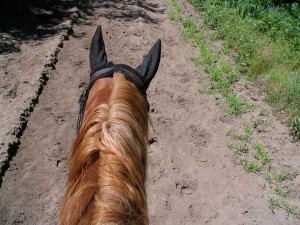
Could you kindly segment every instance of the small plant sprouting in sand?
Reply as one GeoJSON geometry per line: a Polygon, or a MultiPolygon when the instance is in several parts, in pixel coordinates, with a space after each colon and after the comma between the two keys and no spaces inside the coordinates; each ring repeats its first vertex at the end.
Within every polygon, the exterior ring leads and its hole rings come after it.
{"type": "Polygon", "coordinates": [[[212,54],[208,49],[204,47],[201,53],[202,53],[202,59],[205,64],[210,65],[212,64],[213,60],[212,54]]]}
{"type": "MultiPolygon", "coordinates": [[[[252,172],[254,173],[260,171],[265,164],[269,161],[268,153],[264,146],[261,144],[257,144],[253,147],[256,149],[255,159],[256,157],[257,161],[255,161],[247,159],[242,160],[242,164],[244,168],[247,172],[252,172]]],[[[245,129],[245,134],[252,135],[249,133],[251,133],[249,128],[247,129],[245,129]]]]}
{"type": "Polygon", "coordinates": [[[181,6],[177,1],[178,0],[172,0],[172,4],[174,8],[174,10],[169,11],[167,14],[168,18],[173,21],[179,21],[181,17],[181,14],[183,10],[181,6]]]}
{"type": "Polygon", "coordinates": [[[244,141],[248,141],[253,132],[253,128],[251,126],[247,125],[244,128],[244,132],[242,133],[238,133],[237,131],[231,130],[227,133],[227,135],[233,137],[231,138],[239,140],[244,141]]]}
{"type": "Polygon", "coordinates": [[[257,128],[257,127],[265,124],[266,122],[266,120],[264,119],[256,119],[253,125],[253,128],[257,128]]]}
{"type": "Polygon", "coordinates": [[[277,182],[281,182],[287,178],[287,174],[285,172],[281,171],[277,172],[279,173],[274,173],[274,180],[277,182]]]}
{"type": "Polygon", "coordinates": [[[252,161],[247,159],[243,159],[245,160],[242,160],[242,164],[244,168],[247,172],[251,172],[254,173],[260,171],[262,167],[262,164],[258,162],[252,161]]]}
{"type": "Polygon", "coordinates": [[[276,185],[274,191],[275,189],[275,193],[279,196],[282,197],[286,197],[289,192],[290,191],[288,187],[281,187],[280,185],[276,185]]]}
{"type": "Polygon", "coordinates": [[[173,11],[169,11],[167,14],[168,18],[172,21],[177,21],[178,20],[178,16],[176,12],[172,10],[173,11]]]}
{"type": "Polygon", "coordinates": [[[266,179],[267,179],[269,183],[280,183],[286,179],[287,177],[287,173],[283,171],[277,171],[279,172],[272,171],[274,172],[268,172],[266,179]]]}
{"type": "Polygon", "coordinates": [[[297,210],[298,209],[287,201],[286,200],[283,204],[284,209],[285,209],[288,214],[296,214],[297,210]]]}
{"type": "Polygon", "coordinates": [[[268,116],[269,114],[267,110],[263,109],[262,109],[259,114],[261,116],[268,116]]]}
{"type": "Polygon", "coordinates": [[[288,201],[284,201],[278,197],[274,196],[275,195],[270,195],[268,200],[269,202],[269,206],[272,211],[276,208],[282,208],[289,214],[296,214],[298,209],[289,202],[288,201]]]}
{"type": "Polygon", "coordinates": [[[190,61],[196,65],[200,65],[201,63],[201,58],[200,57],[192,56],[194,57],[190,57],[190,61]]]}
{"type": "Polygon", "coordinates": [[[225,92],[224,96],[225,96],[227,103],[228,101],[229,108],[229,112],[232,114],[236,115],[240,115],[246,112],[251,109],[253,109],[257,106],[255,104],[247,102],[243,97],[239,97],[236,93],[232,92],[225,92]]]}
{"type": "Polygon", "coordinates": [[[246,127],[245,125],[244,131],[244,135],[246,139],[249,139],[253,132],[253,131],[252,127],[247,125],[246,127]]]}
{"type": "Polygon", "coordinates": [[[226,74],[232,71],[233,70],[232,65],[228,62],[223,62],[222,60],[221,66],[220,64],[221,70],[222,72],[226,74]]]}
{"type": "Polygon", "coordinates": [[[256,154],[255,157],[260,161],[262,165],[265,165],[269,160],[269,158],[267,150],[265,148],[262,144],[257,144],[254,146],[256,150],[256,154]]]}
{"type": "Polygon", "coordinates": [[[243,85],[244,85],[245,88],[248,88],[251,83],[249,80],[245,80],[243,85]]]}
{"type": "Polygon", "coordinates": [[[181,14],[183,11],[181,4],[176,0],[172,0],[172,4],[178,14],[181,14]]]}
{"type": "Polygon", "coordinates": [[[272,211],[276,208],[280,207],[280,202],[279,198],[276,197],[272,195],[270,195],[268,200],[269,202],[269,206],[272,211]]]}
{"type": "Polygon", "coordinates": [[[240,143],[236,144],[235,144],[230,147],[237,152],[242,153],[247,153],[249,150],[249,146],[247,144],[243,144],[240,143]]]}

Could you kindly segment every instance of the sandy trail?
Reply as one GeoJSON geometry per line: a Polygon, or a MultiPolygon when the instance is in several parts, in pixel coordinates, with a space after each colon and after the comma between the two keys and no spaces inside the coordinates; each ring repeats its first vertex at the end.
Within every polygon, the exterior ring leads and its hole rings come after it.
{"type": "Polygon", "coordinates": [[[114,62],[137,66],[157,39],[162,39],[162,58],[159,70],[149,89],[150,115],[153,126],[152,137],[156,140],[149,148],[148,180],[147,184],[150,220],[151,224],[209,224],[214,225],[251,224],[278,225],[285,224],[296,225],[300,221],[279,209],[274,215],[268,207],[267,193],[263,188],[264,178],[255,174],[249,174],[244,171],[235,154],[228,149],[229,140],[226,135],[229,125],[219,120],[227,114],[217,106],[214,95],[199,94],[198,89],[208,79],[201,67],[197,67],[187,59],[196,54],[197,50],[189,44],[182,42],[179,28],[167,18],[169,4],[162,0],[146,1],[117,1],[109,0],[86,3],[85,10],[74,29],[74,35],[66,42],[58,57],[58,62],[29,120],[18,151],[5,175],[0,191],[0,224],[54,224],[64,191],[67,172],[68,153],[75,136],[78,107],[77,102],[83,87],[88,83],[89,66],[88,57],[91,38],[97,25],[102,25],[108,58],[114,62]]]}

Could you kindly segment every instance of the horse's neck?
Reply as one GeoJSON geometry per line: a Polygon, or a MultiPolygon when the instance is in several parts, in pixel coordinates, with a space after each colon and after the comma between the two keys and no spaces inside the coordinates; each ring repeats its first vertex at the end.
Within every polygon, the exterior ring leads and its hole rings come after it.
{"type": "Polygon", "coordinates": [[[94,85],[89,94],[82,127],[81,131],[74,144],[72,152],[70,173],[67,187],[67,191],[60,217],[59,224],[80,225],[104,223],[106,224],[112,221],[129,221],[133,224],[148,224],[145,187],[144,188],[146,165],[146,144],[148,129],[144,99],[131,83],[126,84],[126,82],[117,80],[113,82],[111,78],[97,80],[94,85]],[[108,126],[102,126],[110,111],[112,114],[110,120],[115,121],[108,126]],[[110,135],[109,128],[118,137],[127,137],[123,139],[117,140],[110,135]],[[124,150],[122,158],[119,154],[114,154],[114,150],[120,148],[124,150]],[[94,149],[102,149],[100,156],[93,155],[94,149]],[[133,115],[134,109],[140,112],[133,115]],[[131,138],[134,133],[137,137],[131,138]],[[122,161],[124,156],[127,161],[122,161]]]}
{"type": "Polygon", "coordinates": [[[97,160],[80,176],[73,180],[69,180],[67,186],[67,194],[65,198],[63,206],[61,210],[60,216],[58,221],[58,225],[65,225],[70,224],[75,225],[87,225],[92,224],[92,220],[93,218],[92,214],[94,206],[92,203],[93,198],[97,191],[97,186],[93,185],[89,186],[80,196],[80,200],[75,202],[75,206],[73,199],[75,197],[74,194],[75,193],[87,184],[90,184],[97,180],[99,163],[99,160],[97,160]],[[71,216],[67,219],[66,218],[67,216],[71,216]]]}
{"type": "MultiPolygon", "coordinates": [[[[94,206],[93,201],[94,196],[97,191],[97,186],[91,186],[85,189],[84,193],[80,197],[80,201],[76,201],[76,206],[71,207],[74,212],[67,212],[70,208],[69,204],[75,196],[72,194],[77,192],[86,184],[90,184],[97,180],[98,176],[99,164],[99,158],[88,168],[87,168],[85,172],[79,176],[74,178],[73,180],[69,180],[67,186],[67,194],[64,201],[63,207],[60,214],[60,218],[58,224],[64,225],[66,223],[60,221],[64,221],[66,214],[72,215],[72,217],[68,220],[67,224],[85,225],[92,224],[92,220],[93,218],[92,214],[94,206]]],[[[88,99],[86,105],[86,109],[84,113],[84,118],[83,122],[88,118],[98,105],[106,103],[110,97],[112,85],[112,79],[108,78],[104,78],[96,81],[90,91],[88,99]]]]}

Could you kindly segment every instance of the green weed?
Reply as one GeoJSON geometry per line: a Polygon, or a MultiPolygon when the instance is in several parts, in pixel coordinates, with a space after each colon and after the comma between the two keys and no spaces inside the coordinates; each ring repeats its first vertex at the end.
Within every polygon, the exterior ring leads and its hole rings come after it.
{"type": "Polygon", "coordinates": [[[250,109],[252,109],[256,106],[255,105],[247,103],[242,97],[238,97],[235,93],[231,92],[230,93],[226,95],[226,99],[229,105],[229,109],[230,113],[237,115],[243,114],[244,113],[250,109]]]}
{"type": "Polygon", "coordinates": [[[267,179],[269,183],[280,183],[286,179],[287,177],[287,173],[283,171],[276,172],[274,171],[270,171],[272,172],[268,172],[267,175],[266,179],[267,179]]]}
{"type": "Polygon", "coordinates": [[[272,195],[270,195],[268,199],[269,203],[269,206],[271,210],[275,210],[273,209],[280,207],[280,200],[276,197],[272,195]]]}
{"type": "Polygon", "coordinates": [[[287,174],[285,172],[281,171],[277,172],[276,174],[276,171],[273,175],[274,179],[276,182],[281,182],[287,178],[287,174]]]}
{"type": "Polygon", "coordinates": [[[176,12],[174,11],[169,11],[167,14],[168,18],[173,21],[177,21],[178,20],[178,16],[176,12]]]}
{"type": "Polygon", "coordinates": [[[261,116],[268,116],[269,114],[267,110],[263,109],[262,109],[259,114],[261,116]]]}
{"type": "Polygon", "coordinates": [[[300,117],[298,116],[297,116],[292,120],[291,125],[291,126],[293,130],[294,136],[299,139],[300,139],[300,117]]]}
{"type": "Polygon", "coordinates": [[[206,48],[203,48],[202,53],[202,58],[204,63],[208,65],[211,65],[213,61],[211,52],[206,48]]]}
{"type": "Polygon", "coordinates": [[[247,125],[246,127],[245,125],[244,132],[244,136],[246,139],[250,139],[249,138],[253,132],[253,130],[251,126],[247,125]]]}
{"type": "Polygon", "coordinates": [[[199,57],[190,57],[190,61],[194,63],[196,65],[200,65],[201,63],[201,58],[199,57]]]}
{"type": "Polygon", "coordinates": [[[256,153],[255,157],[260,161],[262,165],[265,165],[269,160],[268,153],[264,146],[261,144],[257,144],[255,145],[256,153]]]}
{"type": "Polygon", "coordinates": [[[221,69],[223,73],[227,73],[231,71],[232,71],[232,65],[228,62],[222,62],[221,67],[221,69]]]}
{"type": "Polygon", "coordinates": [[[247,88],[248,88],[251,83],[249,80],[245,80],[244,83],[244,87],[247,88]]]}
{"type": "Polygon", "coordinates": [[[281,208],[285,209],[285,211],[289,214],[296,214],[297,212],[297,208],[287,201],[284,201],[279,198],[272,195],[270,195],[268,201],[269,199],[269,206],[272,211],[276,208],[281,208]]]}
{"type": "Polygon", "coordinates": [[[180,15],[182,12],[183,11],[181,5],[176,1],[178,0],[172,0],[172,3],[174,10],[169,11],[167,14],[168,18],[173,21],[179,21],[181,19],[181,15],[180,15]]]}
{"type": "Polygon", "coordinates": [[[178,14],[181,14],[183,10],[180,4],[177,0],[172,0],[172,4],[178,14]]]}
{"type": "Polygon", "coordinates": [[[288,214],[296,214],[297,210],[298,209],[287,201],[285,201],[283,205],[284,208],[288,214]]]}
{"type": "Polygon", "coordinates": [[[233,130],[230,130],[227,134],[233,138],[239,140],[244,141],[248,141],[253,132],[253,128],[250,126],[248,125],[244,127],[244,129],[243,133],[239,133],[233,130]]]}
{"type": "Polygon", "coordinates": [[[231,146],[232,149],[238,152],[243,153],[247,153],[249,150],[249,146],[246,144],[235,144],[231,146]]]}
{"type": "Polygon", "coordinates": [[[265,179],[270,183],[274,182],[273,181],[273,176],[271,172],[267,172],[265,175],[265,179]]]}
{"type": "Polygon", "coordinates": [[[265,124],[266,121],[263,119],[256,119],[253,125],[254,128],[258,128],[257,127],[262,125],[265,124]]]}
{"type": "Polygon", "coordinates": [[[286,197],[290,190],[288,188],[279,186],[280,185],[276,185],[274,191],[275,189],[275,192],[278,196],[282,197],[286,197]]]}
{"type": "Polygon", "coordinates": [[[247,172],[252,172],[254,173],[260,171],[262,167],[262,164],[261,164],[257,162],[246,159],[244,159],[243,161],[242,159],[242,164],[244,168],[247,172]]]}

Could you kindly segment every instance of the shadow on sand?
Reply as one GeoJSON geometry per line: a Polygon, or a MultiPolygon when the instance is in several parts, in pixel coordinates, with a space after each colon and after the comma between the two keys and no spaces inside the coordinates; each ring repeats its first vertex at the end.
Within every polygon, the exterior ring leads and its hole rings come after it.
{"type": "Polygon", "coordinates": [[[155,13],[164,13],[165,9],[160,9],[159,5],[141,0],[126,0],[122,1],[118,0],[21,0],[2,0],[0,3],[0,54],[20,51],[19,46],[20,43],[25,40],[38,40],[52,36],[66,29],[66,24],[62,23],[70,18],[76,7],[80,8],[80,20],[74,22],[77,24],[86,22],[85,17],[94,15],[94,8],[109,8],[106,13],[101,14],[100,16],[113,20],[121,20],[130,21],[138,19],[142,19],[146,23],[158,23],[157,19],[150,17],[148,12],[155,13]]]}

